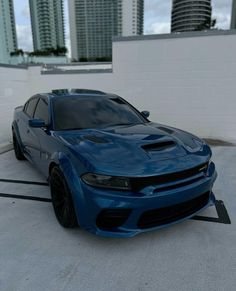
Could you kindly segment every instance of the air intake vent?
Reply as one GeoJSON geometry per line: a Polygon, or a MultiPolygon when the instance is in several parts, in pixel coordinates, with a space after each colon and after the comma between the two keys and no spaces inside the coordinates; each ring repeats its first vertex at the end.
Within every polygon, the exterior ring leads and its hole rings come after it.
{"type": "Polygon", "coordinates": [[[179,219],[182,219],[191,215],[203,208],[203,207],[207,205],[209,198],[210,192],[207,192],[197,197],[190,200],[188,200],[179,204],[176,204],[168,207],[150,210],[146,211],[143,213],[141,215],[138,222],[138,227],[142,229],[158,226],[170,223],[179,219]]]}
{"type": "Polygon", "coordinates": [[[92,142],[95,143],[99,144],[108,143],[108,141],[103,138],[95,136],[89,135],[85,136],[83,138],[92,142]]]}
{"type": "Polygon", "coordinates": [[[159,129],[166,132],[170,134],[173,134],[174,132],[174,131],[168,128],[164,127],[158,127],[159,129]]]}
{"type": "Polygon", "coordinates": [[[142,148],[146,151],[159,151],[175,146],[175,142],[173,141],[165,141],[161,142],[155,143],[143,145],[142,148]]]}

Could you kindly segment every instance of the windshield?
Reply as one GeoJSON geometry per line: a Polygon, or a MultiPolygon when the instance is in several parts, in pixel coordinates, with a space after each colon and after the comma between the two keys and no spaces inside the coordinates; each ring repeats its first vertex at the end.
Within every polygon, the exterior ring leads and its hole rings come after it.
{"type": "Polygon", "coordinates": [[[145,118],[122,99],[118,97],[110,98],[98,96],[68,96],[70,97],[57,98],[53,99],[54,121],[54,130],[63,130],[82,129],[93,128],[106,127],[116,125],[138,124],[146,122],[145,118]]]}

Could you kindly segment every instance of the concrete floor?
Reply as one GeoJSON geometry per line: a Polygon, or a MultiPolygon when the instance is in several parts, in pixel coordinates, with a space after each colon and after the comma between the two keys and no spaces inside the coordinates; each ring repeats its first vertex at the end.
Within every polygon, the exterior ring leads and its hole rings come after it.
{"type": "MultiPolygon", "coordinates": [[[[61,228],[55,219],[51,203],[43,202],[0,197],[0,290],[48,290],[52,291],[69,290],[102,290],[162,290],[195,290],[214,291],[219,290],[236,291],[236,162],[236,147],[215,147],[213,152],[219,176],[214,189],[217,199],[223,200],[231,220],[232,224],[223,224],[212,222],[190,220],[172,227],[159,231],[144,234],[128,239],[112,239],[99,237],[90,234],[80,229],[68,230],[61,228]]],[[[16,160],[12,151],[0,155],[0,178],[44,182],[38,172],[26,161],[20,162],[16,160]]],[[[50,198],[48,186],[17,184],[0,182],[0,192],[21,195],[26,195],[50,198]]],[[[200,215],[217,216],[214,206],[200,215]]]]}

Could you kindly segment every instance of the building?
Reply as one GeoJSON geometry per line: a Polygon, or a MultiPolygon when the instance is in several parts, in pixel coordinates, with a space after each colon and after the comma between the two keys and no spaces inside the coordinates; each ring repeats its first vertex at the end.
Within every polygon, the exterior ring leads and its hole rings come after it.
{"type": "Polygon", "coordinates": [[[83,0],[70,0],[69,5],[71,45],[71,49],[72,59],[81,61],[90,60],[110,60],[112,55],[112,36],[131,35],[143,34],[143,22],[144,0],[134,0],[130,1],[124,0],[91,0],[87,1],[83,0]]]}
{"type": "Polygon", "coordinates": [[[171,28],[171,32],[181,32],[199,30],[203,30],[205,26],[205,28],[210,28],[211,24],[211,17],[212,13],[211,0],[173,0],[172,7],[171,28]]]}
{"type": "Polygon", "coordinates": [[[144,0],[140,1],[141,0],[134,0],[130,1],[124,0],[120,2],[122,2],[122,16],[121,14],[122,22],[122,36],[142,35],[143,33],[143,27],[144,7],[144,0]]]}
{"type": "Polygon", "coordinates": [[[231,29],[236,29],[236,0],[232,0],[232,7],[231,22],[231,29]]]}
{"type": "Polygon", "coordinates": [[[16,50],[17,48],[17,41],[15,23],[13,0],[0,0],[0,53],[0,63],[8,63],[10,58],[10,53],[16,50]]]}
{"type": "Polygon", "coordinates": [[[40,50],[45,50],[49,48],[65,47],[64,19],[63,1],[61,0],[29,0],[31,20],[32,31],[33,37],[33,45],[35,51],[40,50]]]}

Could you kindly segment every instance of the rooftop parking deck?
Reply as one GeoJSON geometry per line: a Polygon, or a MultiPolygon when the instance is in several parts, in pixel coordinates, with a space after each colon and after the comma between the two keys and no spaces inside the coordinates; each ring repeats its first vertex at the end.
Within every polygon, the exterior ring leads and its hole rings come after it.
{"type": "Polygon", "coordinates": [[[128,239],[115,239],[98,237],[80,229],[70,230],[63,229],[56,221],[50,201],[50,192],[42,177],[29,162],[25,161],[20,162],[15,159],[13,150],[0,154],[0,281],[0,290],[98,290],[221,290],[234,291],[236,283],[236,179],[236,146],[218,146],[213,148],[213,156],[219,176],[213,189],[217,199],[223,201],[217,212],[215,206],[206,210],[196,218],[159,231],[147,233],[128,239]],[[231,223],[227,219],[227,210],[231,223]]]}
{"type": "Polygon", "coordinates": [[[113,63],[98,66],[93,64],[67,66],[63,65],[42,67],[38,66],[21,67],[0,65],[0,114],[1,118],[0,135],[0,291],[31,290],[43,290],[56,291],[65,290],[100,291],[123,290],[134,291],[138,290],[217,291],[234,291],[236,287],[236,125],[235,111],[236,105],[235,91],[236,43],[236,30],[226,31],[199,32],[116,39],[113,44],[113,63]],[[151,120],[186,130],[202,137],[208,137],[213,149],[213,159],[216,164],[218,175],[214,188],[217,201],[216,206],[209,208],[193,219],[162,230],[147,233],[128,239],[117,239],[98,237],[78,228],[74,230],[63,229],[56,220],[50,200],[50,193],[47,183],[29,162],[16,160],[9,144],[14,108],[25,103],[28,98],[35,94],[63,88],[89,88],[118,94],[126,99],[141,111],[151,110],[151,120]]]}

